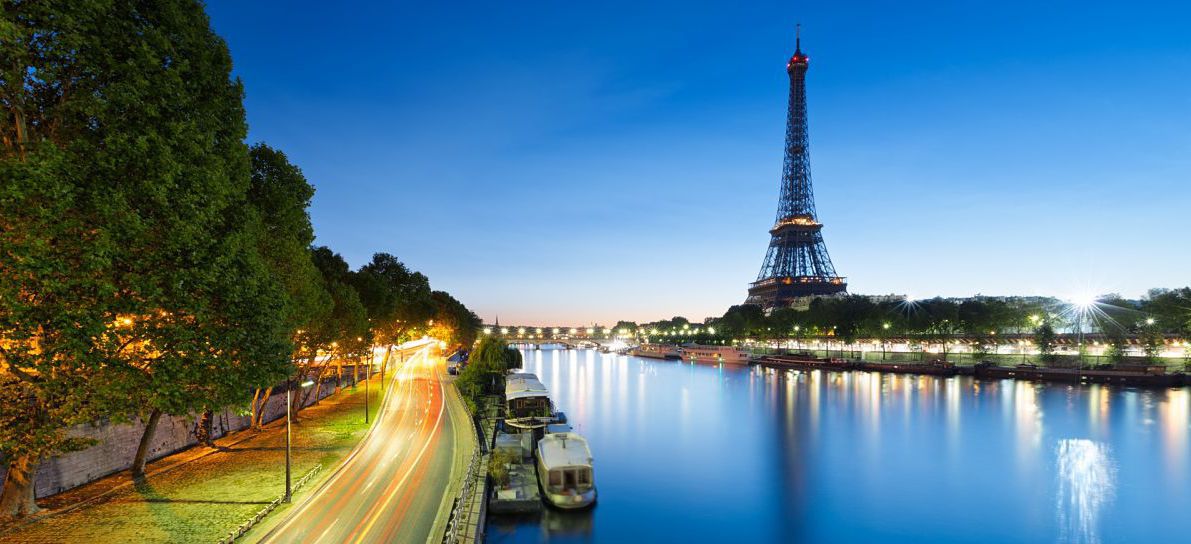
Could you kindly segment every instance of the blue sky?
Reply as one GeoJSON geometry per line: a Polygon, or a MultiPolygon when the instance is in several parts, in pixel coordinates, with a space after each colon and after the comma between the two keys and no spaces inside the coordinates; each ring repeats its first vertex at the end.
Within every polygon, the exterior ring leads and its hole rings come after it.
{"type": "Polygon", "coordinates": [[[311,211],[320,244],[328,245],[359,266],[375,251],[392,252],[490,321],[570,324],[717,315],[743,298],[761,263],[778,202],[788,79],[783,67],[793,48],[795,22],[802,22],[804,51],[811,57],[808,84],[811,161],[820,218],[833,262],[855,293],[963,296],[979,293],[1072,295],[1086,291],[1141,295],[1148,287],[1188,285],[1191,269],[1191,81],[1191,7],[1178,2],[514,2],[327,2],[210,0],[213,28],[227,40],[245,89],[250,138],[283,149],[318,189],[311,211]]]}

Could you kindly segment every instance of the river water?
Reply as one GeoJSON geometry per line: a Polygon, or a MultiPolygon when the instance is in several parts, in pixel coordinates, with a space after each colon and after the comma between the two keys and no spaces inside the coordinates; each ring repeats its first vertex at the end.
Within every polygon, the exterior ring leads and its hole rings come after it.
{"type": "Polygon", "coordinates": [[[489,520],[489,543],[554,542],[971,542],[1190,542],[1191,536],[1191,392],[1188,388],[1159,390],[894,375],[860,372],[836,373],[695,365],[576,350],[524,350],[525,371],[537,374],[592,448],[599,499],[593,510],[582,512],[547,511],[540,517],[489,520]]]}

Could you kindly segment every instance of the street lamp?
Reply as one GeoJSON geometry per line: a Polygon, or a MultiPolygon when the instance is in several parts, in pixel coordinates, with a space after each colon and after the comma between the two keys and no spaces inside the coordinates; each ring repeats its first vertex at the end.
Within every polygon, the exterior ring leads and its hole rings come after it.
{"type": "MultiPolygon", "coordinates": [[[[292,411],[292,387],[287,387],[286,398],[286,446],[285,469],[285,489],[284,502],[290,502],[292,497],[291,476],[291,449],[292,433],[291,429],[292,411]]],[[[311,379],[300,384],[301,389],[307,387],[314,383],[311,379]]]]}

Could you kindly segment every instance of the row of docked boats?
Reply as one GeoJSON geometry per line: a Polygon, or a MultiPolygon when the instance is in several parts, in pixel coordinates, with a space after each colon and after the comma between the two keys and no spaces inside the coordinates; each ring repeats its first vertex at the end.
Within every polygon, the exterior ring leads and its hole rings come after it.
{"type": "Polygon", "coordinates": [[[627,354],[639,357],[658,359],[680,360],[691,363],[729,364],[734,365],[747,365],[750,361],[748,353],[734,346],[722,346],[691,344],[674,345],[670,344],[650,344],[646,343],[635,347],[629,350],[627,354]]]}
{"type": "Polygon", "coordinates": [[[547,389],[533,373],[514,373],[506,376],[506,415],[504,427],[506,433],[515,433],[529,440],[533,450],[538,482],[542,496],[552,505],[566,509],[576,509],[590,506],[596,502],[596,488],[594,480],[593,460],[587,440],[567,424],[565,413],[556,410],[547,389]]]}

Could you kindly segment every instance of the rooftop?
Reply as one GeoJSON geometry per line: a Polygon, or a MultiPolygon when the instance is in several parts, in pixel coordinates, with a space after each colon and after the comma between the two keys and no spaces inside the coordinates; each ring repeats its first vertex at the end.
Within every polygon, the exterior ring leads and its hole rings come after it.
{"type": "Polygon", "coordinates": [[[539,441],[539,455],[543,464],[547,470],[566,467],[592,467],[592,457],[586,439],[580,435],[572,432],[558,433],[548,434],[539,441]]]}

